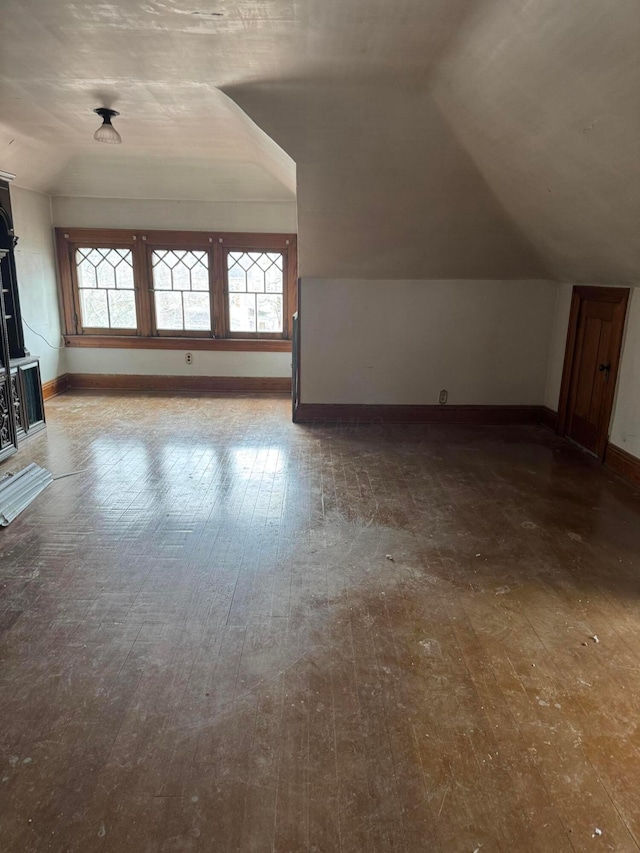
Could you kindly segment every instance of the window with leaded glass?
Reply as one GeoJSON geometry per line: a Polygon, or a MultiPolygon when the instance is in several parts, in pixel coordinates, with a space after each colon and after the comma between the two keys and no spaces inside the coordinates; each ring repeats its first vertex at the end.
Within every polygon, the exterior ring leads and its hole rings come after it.
{"type": "Polygon", "coordinates": [[[233,333],[252,333],[277,334],[283,332],[284,274],[283,254],[275,252],[228,251],[227,257],[228,305],[229,331],[233,333]]]}
{"type": "Polygon", "coordinates": [[[162,249],[152,251],[152,264],[155,316],[157,329],[169,331],[211,331],[211,320],[208,253],[204,251],[162,249]]]}
{"type": "Polygon", "coordinates": [[[80,319],[83,328],[136,330],[137,324],[132,252],[125,248],[84,248],[78,247],[75,253],[80,319]]]}
{"type": "Polygon", "coordinates": [[[204,350],[289,352],[293,316],[297,306],[296,276],[297,246],[295,234],[230,233],[79,228],[56,228],[56,233],[66,346],[101,346],[148,349],[182,349],[188,339],[190,348],[204,350]]]}

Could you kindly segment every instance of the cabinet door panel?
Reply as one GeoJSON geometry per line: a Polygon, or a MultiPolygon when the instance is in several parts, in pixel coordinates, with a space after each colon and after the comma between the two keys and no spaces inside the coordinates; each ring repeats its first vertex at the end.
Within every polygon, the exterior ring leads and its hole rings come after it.
{"type": "Polygon", "coordinates": [[[8,374],[3,372],[0,376],[0,460],[5,458],[17,449],[13,403],[11,394],[10,383],[10,378],[8,374]]]}

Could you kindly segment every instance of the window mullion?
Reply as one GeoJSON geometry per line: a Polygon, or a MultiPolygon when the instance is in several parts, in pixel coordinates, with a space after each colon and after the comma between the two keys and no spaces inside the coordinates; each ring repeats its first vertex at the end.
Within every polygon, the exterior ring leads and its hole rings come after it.
{"type": "Polygon", "coordinates": [[[212,238],[209,238],[210,245],[207,254],[209,281],[210,315],[211,321],[211,336],[215,338],[219,337],[219,329],[217,301],[215,297],[215,247],[212,243],[212,238]]]}
{"type": "Polygon", "coordinates": [[[149,257],[149,249],[142,235],[137,234],[133,256],[134,282],[136,293],[136,300],[138,315],[138,335],[145,337],[155,334],[152,325],[151,301],[152,297],[149,257]]]}
{"type": "Polygon", "coordinates": [[[228,332],[224,269],[224,248],[220,239],[214,237],[214,241],[212,249],[213,258],[213,262],[210,267],[213,321],[214,321],[213,329],[215,330],[215,337],[220,338],[226,338],[228,332]]]}

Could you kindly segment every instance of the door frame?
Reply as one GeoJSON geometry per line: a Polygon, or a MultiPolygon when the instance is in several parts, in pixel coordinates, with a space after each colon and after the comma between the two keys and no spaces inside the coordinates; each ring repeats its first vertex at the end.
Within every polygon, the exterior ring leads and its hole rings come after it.
{"type": "Polygon", "coordinates": [[[566,436],[575,354],[578,337],[578,325],[581,303],[586,300],[615,303],[621,306],[622,313],[613,330],[613,349],[611,357],[611,367],[603,401],[603,412],[596,455],[602,463],[605,456],[618,375],[630,289],[626,288],[577,285],[573,289],[559,401],[557,433],[562,436],[566,436]]]}

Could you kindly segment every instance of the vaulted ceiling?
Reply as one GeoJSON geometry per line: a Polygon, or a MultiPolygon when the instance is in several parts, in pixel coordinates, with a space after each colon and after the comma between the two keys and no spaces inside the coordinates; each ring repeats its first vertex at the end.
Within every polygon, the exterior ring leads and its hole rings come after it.
{"type": "Polygon", "coordinates": [[[631,282],[640,280],[640,10],[637,0],[410,0],[206,0],[71,2],[67,0],[5,0],[0,33],[0,168],[18,173],[18,183],[58,195],[239,200],[293,199],[297,161],[301,251],[306,274],[372,278],[451,277],[481,278],[552,277],[564,280],[631,282]],[[112,148],[92,142],[98,104],[116,107],[124,145],[112,148]]]}

